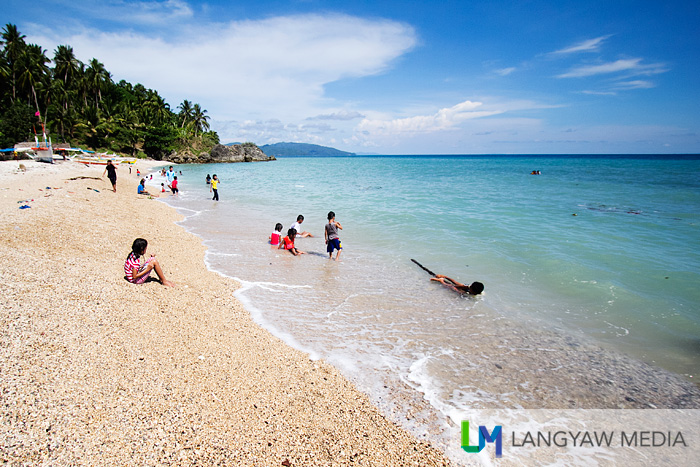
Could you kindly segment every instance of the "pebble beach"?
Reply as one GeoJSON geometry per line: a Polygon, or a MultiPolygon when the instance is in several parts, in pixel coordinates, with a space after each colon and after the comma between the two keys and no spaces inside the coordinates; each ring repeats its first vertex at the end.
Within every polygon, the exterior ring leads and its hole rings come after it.
{"type": "Polygon", "coordinates": [[[362,392],[330,365],[291,348],[255,323],[233,295],[239,284],[206,269],[204,261],[205,249],[200,240],[175,223],[182,218],[168,205],[137,194],[137,167],[144,174],[164,162],[137,161],[130,175],[127,165],[118,166],[117,193],[112,192],[108,178],[101,178],[104,167],[64,161],[51,165],[22,160],[27,171],[19,171],[19,162],[0,162],[0,250],[2,256],[0,298],[0,462],[12,465],[404,465],[427,466],[451,465],[442,453],[387,420],[362,392]],[[148,239],[148,253],[156,255],[174,289],[154,282],[134,286],[124,279],[123,263],[136,237],[148,239]]]}

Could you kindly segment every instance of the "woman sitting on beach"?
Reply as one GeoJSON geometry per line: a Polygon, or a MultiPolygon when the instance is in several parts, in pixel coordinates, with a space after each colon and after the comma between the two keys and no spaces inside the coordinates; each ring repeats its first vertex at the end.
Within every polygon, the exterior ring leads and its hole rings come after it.
{"type": "Polygon", "coordinates": [[[141,179],[140,183],[137,190],[138,194],[147,195],[157,197],[159,196],[156,194],[151,194],[147,191],[145,189],[145,179],[141,179]]]}
{"type": "Polygon", "coordinates": [[[140,257],[145,255],[148,243],[144,238],[136,238],[132,245],[132,251],[128,256],[124,265],[124,270],[128,281],[135,284],[140,284],[146,282],[150,275],[151,271],[155,270],[158,277],[163,285],[173,287],[176,285],[167,280],[157,259],[152,254],[142,265],[140,257]]]}

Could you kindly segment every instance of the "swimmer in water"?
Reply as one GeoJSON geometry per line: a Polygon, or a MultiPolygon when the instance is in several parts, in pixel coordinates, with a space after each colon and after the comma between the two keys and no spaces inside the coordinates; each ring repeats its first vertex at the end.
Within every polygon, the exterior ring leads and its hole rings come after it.
{"type": "Polygon", "coordinates": [[[431,281],[439,282],[448,287],[458,292],[465,294],[474,295],[478,295],[482,293],[484,289],[484,285],[480,282],[474,282],[470,285],[466,285],[456,281],[455,280],[444,275],[437,274],[435,277],[431,278],[431,281]]]}

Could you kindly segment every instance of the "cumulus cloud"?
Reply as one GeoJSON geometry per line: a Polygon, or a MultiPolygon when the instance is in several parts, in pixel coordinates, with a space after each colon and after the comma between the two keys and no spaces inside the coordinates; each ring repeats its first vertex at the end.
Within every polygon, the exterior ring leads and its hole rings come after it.
{"type": "Polygon", "coordinates": [[[593,76],[603,74],[607,74],[623,72],[636,75],[643,74],[655,74],[662,73],[667,71],[663,64],[643,64],[641,58],[633,58],[629,59],[621,59],[616,61],[594,65],[588,65],[576,67],[565,73],[557,76],[559,78],[577,78],[593,76]]]}
{"type": "MultiPolygon", "coordinates": [[[[210,114],[222,120],[238,120],[274,115],[281,119],[322,114],[328,103],[324,99],[324,85],[348,77],[360,77],[378,74],[387,70],[395,59],[412,49],[417,41],[414,29],[403,23],[379,19],[366,19],[339,14],[321,15],[316,14],[279,17],[222,24],[199,24],[179,27],[172,35],[136,31],[113,33],[89,29],[67,33],[44,29],[30,38],[52,51],[59,44],[70,44],[82,62],[98,56],[116,80],[122,79],[156,89],[175,107],[184,99],[204,103],[210,114]]],[[[176,12],[179,0],[168,2],[176,12]]]]}
{"type": "Polygon", "coordinates": [[[602,36],[584,41],[565,48],[550,53],[550,55],[567,55],[575,53],[586,52],[594,52],[599,50],[602,43],[606,40],[612,36],[610,35],[602,36]]]}
{"type": "Polygon", "coordinates": [[[357,127],[357,131],[362,134],[389,134],[393,135],[404,134],[429,133],[453,129],[459,124],[467,120],[485,117],[502,113],[504,110],[476,110],[484,104],[480,102],[465,101],[452,107],[441,109],[433,115],[417,116],[387,120],[364,118],[357,127]]]}

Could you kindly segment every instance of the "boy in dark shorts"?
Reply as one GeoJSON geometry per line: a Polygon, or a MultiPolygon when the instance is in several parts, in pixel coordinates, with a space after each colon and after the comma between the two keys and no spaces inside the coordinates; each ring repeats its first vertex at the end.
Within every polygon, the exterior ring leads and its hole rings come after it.
{"type": "Polygon", "coordinates": [[[112,185],[114,193],[115,191],[116,193],[116,179],[117,181],[116,167],[113,165],[112,160],[109,160],[103,173],[103,177],[106,173],[112,185]]]}
{"type": "Polygon", "coordinates": [[[327,247],[327,251],[329,254],[329,259],[332,259],[332,254],[335,249],[337,252],[335,260],[338,261],[339,256],[342,246],[338,234],[338,229],[343,229],[339,222],[335,221],[335,213],[331,210],[328,214],[328,224],[326,224],[324,234],[327,247]]]}

